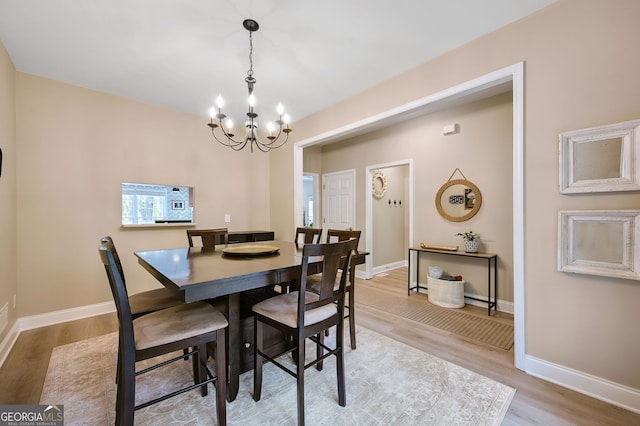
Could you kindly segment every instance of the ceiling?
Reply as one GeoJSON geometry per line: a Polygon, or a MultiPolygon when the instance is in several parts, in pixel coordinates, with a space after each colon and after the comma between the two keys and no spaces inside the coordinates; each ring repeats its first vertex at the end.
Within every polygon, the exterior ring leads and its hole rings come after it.
{"type": "Polygon", "coordinates": [[[218,94],[224,94],[227,114],[241,122],[246,111],[247,88],[244,81],[249,65],[249,34],[241,25],[245,18],[255,19],[261,27],[253,36],[256,110],[264,119],[276,119],[275,105],[281,101],[294,122],[313,113],[551,4],[557,0],[395,0],[326,0],[320,1],[274,0],[0,0],[0,39],[18,71],[206,117],[218,94]]]}

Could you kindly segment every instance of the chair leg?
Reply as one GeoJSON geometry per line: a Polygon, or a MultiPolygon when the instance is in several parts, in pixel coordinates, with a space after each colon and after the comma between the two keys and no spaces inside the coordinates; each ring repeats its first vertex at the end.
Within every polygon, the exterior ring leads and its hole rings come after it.
{"type": "MultiPolygon", "coordinates": [[[[298,426],[304,426],[305,422],[304,407],[304,368],[306,356],[305,351],[305,338],[298,338],[298,342],[297,347],[298,351],[297,370],[296,368],[297,376],[297,400],[298,426]]],[[[322,333],[319,333],[320,336],[322,333]]]]}
{"type": "Polygon", "coordinates": [[[118,374],[117,387],[116,410],[116,425],[133,426],[134,422],[135,400],[135,361],[131,360],[130,365],[126,365],[126,360],[123,356],[119,354],[118,361],[118,374]]]}
{"type": "Polygon", "coordinates": [[[356,332],[355,319],[355,297],[354,293],[355,288],[352,280],[352,284],[349,285],[348,291],[349,299],[348,297],[349,303],[348,309],[349,313],[349,319],[350,339],[351,349],[354,350],[356,349],[356,335],[355,330],[356,332]]]}
{"type": "MultiPolygon", "coordinates": [[[[198,355],[193,357],[196,363],[197,367],[197,371],[193,372],[197,374],[197,379],[199,384],[207,380],[207,369],[206,365],[208,356],[207,348],[205,343],[198,345],[198,355]]],[[[201,386],[201,395],[204,397],[208,395],[208,387],[205,383],[205,385],[201,386]]]]}
{"type": "MultiPolygon", "coordinates": [[[[193,383],[197,385],[200,381],[200,375],[199,358],[199,354],[196,354],[191,357],[192,369],[193,383]]],[[[195,351],[198,348],[196,347],[191,348],[195,351]]]]}
{"type": "MultiPolygon", "coordinates": [[[[316,336],[317,340],[318,338],[318,342],[316,345],[316,359],[318,359],[322,357],[324,350],[321,344],[324,344],[324,338],[325,334],[323,333],[318,333],[316,336]]],[[[318,371],[322,371],[323,367],[323,361],[321,361],[316,364],[316,368],[318,371]]],[[[328,334],[329,328],[326,331],[328,336],[328,334]]]]}
{"type": "Polygon", "coordinates": [[[218,425],[221,426],[226,426],[226,383],[227,379],[226,374],[226,353],[225,330],[218,330],[216,334],[216,351],[215,358],[217,379],[215,383],[216,389],[216,405],[218,425]]]}
{"type": "Polygon", "coordinates": [[[336,332],[336,341],[335,343],[338,350],[336,354],[336,364],[337,380],[339,403],[340,406],[346,406],[346,390],[345,386],[344,363],[344,352],[343,348],[344,334],[344,326],[341,322],[337,327],[336,332]]]}
{"type": "Polygon", "coordinates": [[[263,351],[263,323],[254,318],[254,388],[253,397],[254,401],[259,401],[261,397],[262,379],[262,375],[263,357],[258,353],[263,351]]]}

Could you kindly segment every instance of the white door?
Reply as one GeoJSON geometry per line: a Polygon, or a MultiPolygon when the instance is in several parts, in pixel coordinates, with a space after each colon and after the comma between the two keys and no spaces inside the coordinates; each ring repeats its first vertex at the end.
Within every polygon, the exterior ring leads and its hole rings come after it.
{"type": "Polygon", "coordinates": [[[323,186],[322,185],[323,200],[322,211],[323,221],[322,225],[323,229],[346,229],[355,227],[355,169],[352,170],[323,174],[322,178],[323,186]]]}

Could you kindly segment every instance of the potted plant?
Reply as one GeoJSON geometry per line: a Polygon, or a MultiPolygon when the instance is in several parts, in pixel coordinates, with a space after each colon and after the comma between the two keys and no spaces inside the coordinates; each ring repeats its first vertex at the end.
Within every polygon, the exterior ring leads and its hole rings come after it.
{"type": "Polygon", "coordinates": [[[463,238],[465,246],[465,252],[470,253],[478,253],[480,234],[475,233],[472,231],[467,231],[469,232],[457,233],[456,236],[460,236],[463,238]]]}

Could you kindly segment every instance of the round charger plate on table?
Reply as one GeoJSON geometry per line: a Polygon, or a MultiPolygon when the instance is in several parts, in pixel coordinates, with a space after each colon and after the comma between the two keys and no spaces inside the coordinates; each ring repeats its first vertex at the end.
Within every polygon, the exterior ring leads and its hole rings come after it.
{"type": "Polygon", "coordinates": [[[279,246],[269,245],[239,245],[237,246],[233,246],[227,247],[223,249],[223,253],[226,255],[249,256],[253,256],[271,254],[277,253],[279,250],[279,246]]]}

